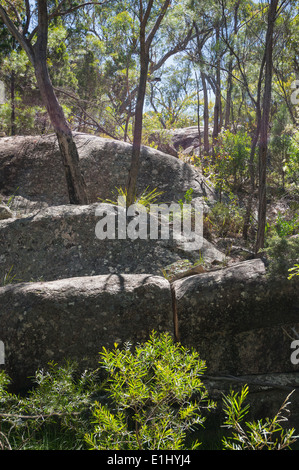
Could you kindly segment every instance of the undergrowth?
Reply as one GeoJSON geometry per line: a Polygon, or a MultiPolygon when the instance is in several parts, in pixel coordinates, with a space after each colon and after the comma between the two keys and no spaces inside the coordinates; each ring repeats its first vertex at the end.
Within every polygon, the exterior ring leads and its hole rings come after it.
{"type": "MultiPolygon", "coordinates": [[[[172,450],[201,448],[196,438],[199,428],[204,429],[208,415],[215,405],[210,400],[202,379],[206,366],[195,351],[186,349],[179,343],[174,343],[170,336],[153,332],[148,341],[133,348],[128,344],[121,348],[116,345],[112,350],[102,349],[98,369],[79,373],[75,363],[66,363],[63,367],[50,362],[47,369],[36,371],[33,388],[23,397],[9,391],[10,380],[4,371],[0,371],[0,450],[81,450],[92,449],[135,450],[166,449],[172,450]]],[[[255,422],[243,422],[250,406],[244,404],[249,389],[245,384],[240,393],[232,392],[223,398],[223,408],[225,415],[224,428],[231,432],[222,439],[222,449],[288,449],[297,440],[293,429],[287,429],[281,424],[287,420],[288,397],[274,418],[255,422]]]]}

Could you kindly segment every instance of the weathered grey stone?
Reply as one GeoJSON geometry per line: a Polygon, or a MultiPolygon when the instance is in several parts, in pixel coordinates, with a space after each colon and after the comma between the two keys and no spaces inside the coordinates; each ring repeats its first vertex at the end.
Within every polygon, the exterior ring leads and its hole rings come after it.
{"type": "MultiPolygon", "coordinates": [[[[154,142],[158,145],[158,149],[163,149],[168,150],[170,154],[177,156],[178,152],[182,152],[184,155],[199,154],[199,143],[200,143],[198,126],[191,126],[184,128],[177,128],[169,130],[162,130],[159,134],[158,130],[152,137],[154,142]],[[167,147],[163,147],[163,143],[166,141],[167,143],[167,147]]],[[[201,125],[200,129],[201,137],[201,141],[203,143],[204,129],[201,125]]],[[[211,127],[209,130],[209,135],[211,135],[213,130],[211,127]]]]}
{"type": "MultiPolygon", "coordinates": [[[[114,273],[147,273],[161,275],[164,267],[178,260],[188,258],[194,263],[200,256],[198,249],[191,251],[185,251],[179,241],[174,240],[170,233],[169,240],[114,239],[99,240],[96,236],[96,226],[102,217],[96,216],[96,209],[98,204],[86,206],[53,206],[41,211],[35,215],[22,218],[5,220],[0,222],[0,280],[13,265],[12,274],[23,282],[43,280],[47,281],[71,277],[86,276],[114,273]]],[[[202,257],[208,262],[216,261],[221,262],[225,256],[208,242],[204,240],[201,250],[202,257]]],[[[107,210],[114,214],[114,206],[106,205],[107,210]]]]}
{"type": "Polygon", "coordinates": [[[167,130],[160,130],[158,131],[154,131],[148,138],[150,144],[155,146],[156,149],[160,151],[169,155],[171,155],[175,157],[178,157],[178,153],[177,149],[173,146],[172,142],[172,133],[167,130]]]}
{"type": "Polygon", "coordinates": [[[0,220],[8,219],[13,217],[13,213],[12,212],[8,207],[4,205],[0,205],[0,220]]]}
{"type": "MultiPolygon", "coordinates": [[[[171,131],[172,137],[172,142],[174,146],[177,150],[184,150],[200,146],[199,145],[199,132],[197,126],[189,126],[191,127],[174,129],[171,131]]],[[[203,127],[200,128],[202,134],[203,136],[203,127]]]]}
{"type": "Polygon", "coordinates": [[[34,201],[30,200],[18,195],[12,197],[10,196],[1,196],[4,203],[7,203],[9,199],[10,201],[9,205],[12,216],[16,218],[21,218],[25,216],[27,217],[36,214],[42,210],[50,206],[46,202],[34,201]]]}
{"type": "Polygon", "coordinates": [[[114,347],[114,343],[118,343],[121,347],[127,342],[135,343],[147,340],[152,330],[173,332],[172,303],[169,283],[162,277],[145,275],[114,275],[67,279],[50,282],[16,284],[0,288],[0,337],[5,346],[5,364],[1,366],[10,376],[16,389],[28,385],[28,377],[34,375],[36,370],[47,366],[48,362],[53,361],[61,364],[68,359],[77,362],[81,370],[88,367],[98,367],[99,354],[103,346],[109,349],[114,347]]]}
{"type": "Polygon", "coordinates": [[[291,364],[291,338],[295,339],[292,328],[299,332],[299,306],[298,279],[291,282],[286,279],[270,279],[266,274],[264,263],[259,259],[242,262],[225,269],[193,276],[176,281],[172,284],[176,297],[179,333],[182,341],[186,346],[193,347],[200,353],[202,359],[206,360],[209,373],[217,373],[238,375],[243,374],[260,374],[299,371],[299,365],[291,364]]]}
{"type": "MultiPolygon", "coordinates": [[[[51,205],[61,205],[69,203],[64,172],[56,139],[54,135],[39,137],[35,136],[2,138],[0,142],[0,194],[7,195],[15,194],[30,200],[42,202],[51,205]]],[[[98,202],[98,198],[110,198],[117,187],[126,187],[132,152],[132,144],[85,134],[75,134],[74,138],[78,148],[81,168],[87,185],[87,190],[90,203],[98,202]]],[[[159,202],[172,202],[183,198],[188,189],[193,188],[193,197],[200,197],[205,196],[209,199],[214,200],[214,192],[202,174],[191,166],[174,157],[148,147],[142,147],[140,167],[138,182],[138,192],[144,191],[148,186],[150,190],[157,188],[164,193],[159,202]]]]}
{"type": "MultiPolygon", "coordinates": [[[[236,377],[230,376],[206,376],[203,380],[204,384],[208,390],[209,396],[217,405],[218,412],[218,430],[223,423],[223,394],[228,395],[232,391],[239,392],[244,384],[248,386],[249,392],[245,403],[250,405],[248,414],[246,416],[246,421],[250,421],[269,418],[272,419],[278,412],[288,396],[288,407],[289,413],[284,412],[283,416],[289,419],[281,424],[286,428],[294,427],[298,431],[299,413],[299,372],[290,372],[288,373],[279,373],[254,375],[245,375],[236,377]]],[[[209,418],[205,427],[209,429],[209,418]]]]}

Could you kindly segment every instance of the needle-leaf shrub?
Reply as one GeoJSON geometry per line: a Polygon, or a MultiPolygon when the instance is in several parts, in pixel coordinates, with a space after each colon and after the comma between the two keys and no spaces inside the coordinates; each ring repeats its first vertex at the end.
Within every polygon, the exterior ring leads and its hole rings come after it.
{"type": "MultiPolygon", "coordinates": [[[[202,425],[205,420],[202,409],[210,409],[214,406],[208,399],[208,395],[201,379],[202,374],[205,370],[205,362],[200,359],[197,352],[185,349],[180,343],[174,343],[169,334],[159,335],[154,332],[146,343],[137,346],[133,352],[128,344],[125,349],[119,349],[115,344],[115,349],[111,351],[104,349],[101,355],[100,366],[104,368],[108,374],[106,389],[109,399],[109,405],[97,403],[93,411],[94,419],[94,431],[86,436],[86,441],[91,449],[102,450],[141,450],[168,449],[177,450],[185,448],[187,433],[202,425]]],[[[191,447],[196,449],[200,443],[194,442],[191,447]]]]}

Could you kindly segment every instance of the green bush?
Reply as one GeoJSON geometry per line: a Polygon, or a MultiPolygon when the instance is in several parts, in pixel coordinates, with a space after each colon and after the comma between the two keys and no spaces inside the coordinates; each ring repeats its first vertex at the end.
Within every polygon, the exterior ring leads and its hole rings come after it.
{"type": "MultiPolygon", "coordinates": [[[[185,349],[180,343],[174,343],[169,334],[160,334],[153,332],[149,340],[132,349],[128,343],[122,350],[116,346],[111,352],[103,348],[100,361],[100,369],[78,373],[76,364],[68,363],[62,367],[50,362],[48,370],[38,370],[35,376],[35,385],[24,397],[8,392],[10,381],[4,372],[0,371],[0,450],[83,450],[88,449],[111,450],[179,450],[200,448],[196,438],[206,419],[206,415],[215,405],[210,401],[202,379],[206,363],[199,359],[197,351],[185,349]]],[[[248,393],[248,387],[244,386],[240,394],[232,392],[223,398],[224,425],[232,434],[222,439],[223,449],[276,449],[289,447],[297,438],[293,429],[284,431],[280,424],[288,404],[288,397],[274,419],[241,424],[249,409],[244,403],[248,393]]]]}
{"type": "Polygon", "coordinates": [[[210,162],[211,158],[208,156],[205,158],[203,170],[205,175],[209,177],[216,188],[219,192],[220,202],[223,191],[229,192],[232,190],[238,190],[248,177],[246,174],[246,170],[249,164],[251,140],[249,135],[243,130],[233,133],[228,130],[220,133],[217,144],[214,150],[214,162],[210,162]]]}
{"type": "Polygon", "coordinates": [[[287,215],[283,215],[279,212],[276,220],[274,229],[278,236],[281,237],[286,237],[290,235],[295,235],[299,230],[299,216],[297,213],[287,219],[287,215]]]}
{"type": "Polygon", "coordinates": [[[278,412],[272,419],[259,420],[255,422],[245,422],[244,426],[242,422],[249,410],[249,405],[243,405],[248,393],[248,387],[246,384],[242,389],[240,393],[236,393],[232,390],[229,395],[223,398],[223,408],[225,415],[224,427],[233,431],[231,437],[223,437],[222,442],[225,450],[277,450],[290,449],[290,445],[294,443],[299,437],[294,435],[295,429],[284,429],[281,423],[287,421],[288,407],[289,403],[288,400],[291,394],[288,395],[278,412]]]}
{"type": "Polygon", "coordinates": [[[267,247],[263,250],[268,257],[269,263],[268,271],[270,275],[277,275],[288,276],[289,270],[295,263],[299,261],[299,237],[281,237],[276,234],[271,237],[267,239],[267,247]]]}
{"type": "Polygon", "coordinates": [[[13,449],[17,450],[40,449],[46,433],[50,436],[54,434],[60,436],[55,445],[62,446],[61,442],[67,440],[64,445],[65,450],[81,449],[84,445],[84,435],[89,429],[89,419],[88,412],[94,401],[94,394],[99,391],[98,376],[97,371],[86,371],[82,374],[78,374],[75,363],[59,367],[52,362],[46,370],[40,370],[35,373],[35,386],[23,397],[7,392],[11,381],[4,372],[0,371],[0,417],[1,421],[0,438],[0,449],[13,449]]]}
{"type": "Polygon", "coordinates": [[[241,233],[243,227],[244,219],[243,211],[238,206],[235,198],[231,197],[229,203],[218,202],[213,206],[204,220],[204,228],[208,233],[212,233],[217,237],[236,236],[241,233]]]}
{"type": "MultiPolygon", "coordinates": [[[[104,350],[102,354],[100,364],[108,372],[108,379],[106,388],[110,402],[109,406],[97,403],[93,412],[94,416],[94,431],[86,436],[86,440],[91,449],[104,450],[112,449],[125,450],[184,449],[187,433],[196,426],[202,425],[205,420],[201,411],[202,406],[209,409],[213,406],[207,399],[207,392],[201,380],[201,376],[205,369],[205,364],[195,351],[188,351],[178,343],[174,343],[168,334],[160,335],[153,333],[148,342],[138,346],[133,353],[128,345],[123,351],[117,347],[111,352],[104,350]]],[[[199,444],[195,441],[191,448],[197,448],[199,444]]]]}
{"type": "MultiPolygon", "coordinates": [[[[163,191],[159,191],[157,188],[151,189],[147,188],[140,193],[140,194],[135,196],[134,204],[144,206],[148,211],[151,204],[155,204],[160,197],[163,193],[163,191]]],[[[119,203],[125,207],[126,203],[127,193],[127,188],[122,188],[120,187],[115,189],[112,193],[112,199],[107,199],[97,198],[103,203],[107,203],[115,205],[119,203]]]]}

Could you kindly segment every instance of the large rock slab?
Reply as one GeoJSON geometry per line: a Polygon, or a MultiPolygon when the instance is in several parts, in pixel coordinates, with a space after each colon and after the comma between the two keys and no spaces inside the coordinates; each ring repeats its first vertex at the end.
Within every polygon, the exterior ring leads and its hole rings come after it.
{"type": "Polygon", "coordinates": [[[103,346],[109,349],[114,348],[114,343],[118,343],[121,347],[127,342],[135,343],[147,340],[152,330],[173,332],[172,301],[169,283],[164,278],[146,275],[116,275],[66,279],[50,282],[29,283],[10,285],[0,288],[0,339],[5,345],[5,364],[1,366],[10,376],[15,388],[21,388],[30,383],[28,377],[33,376],[36,370],[47,366],[48,362],[53,361],[60,364],[69,359],[77,362],[81,370],[88,367],[98,368],[99,354],[103,346]]]}
{"type": "MultiPolygon", "coordinates": [[[[7,196],[15,194],[31,201],[37,201],[51,205],[61,205],[69,203],[64,173],[56,138],[52,135],[46,136],[9,137],[0,139],[0,194],[7,196]]],[[[77,145],[80,158],[80,164],[87,186],[87,190],[90,203],[98,202],[98,198],[110,198],[117,187],[126,187],[132,152],[132,145],[128,143],[102,138],[96,136],[77,133],[74,137],[77,145]]],[[[166,203],[182,199],[188,189],[193,188],[193,196],[214,199],[214,192],[202,174],[191,166],[174,157],[148,147],[142,147],[140,169],[138,180],[138,190],[142,193],[148,186],[151,190],[157,188],[165,193],[161,196],[161,201],[166,203]]]]}
{"type": "MultiPolygon", "coordinates": [[[[181,259],[187,258],[194,262],[201,256],[206,262],[223,261],[225,257],[211,244],[204,240],[202,248],[190,251],[186,251],[180,242],[172,238],[171,233],[168,240],[142,239],[98,239],[96,235],[96,225],[102,218],[96,215],[97,204],[86,206],[53,206],[42,210],[34,215],[16,219],[7,219],[0,222],[0,284],[5,273],[11,271],[11,275],[23,282],[44,280],[49,281],[71,277],[77,277],[116,273],[140,274],[147,273],[158,275],[162,275],[162,270],[168,265],[181,259]]],[[[114,212],[114,206],[106,205],[107,210],[114,212]]]]}
{"type": "Polygon", "coordinates": [[[193,276],[172,283],[176,296],[179,335],[184,345],[195,348],[206,362],[209,373],[238,375],[251,374],[261,374],[299,371],[299,365],[291,364],[291,347],[292,339],[298,339],[295,332],[299,332],[299,301],[298,278],[291,282],[285,279],[267,277],[264,264],[260,259],[256,259],[236,264],[228,268],[193,276]]]}
{"type": "MultiPolygon", "coordinates": [[[[158,131],[154,132],[150,137],[150,141],[156,144],[158,150],[160,150],[175,156],[177,157],[181,151],[182,155],[191,155],[194,153],[199,155],[200,139],[203,144],[204,129],[201,125],[199,129],[198,126],[191,126],[183,128],[177,128],[158,131]]],[[[209,128],[209,135],[212,135],[213,128],[209,128]]]]}

